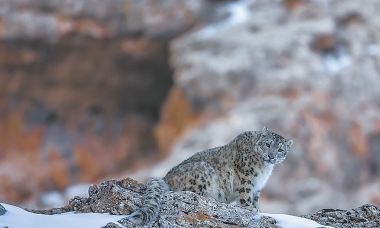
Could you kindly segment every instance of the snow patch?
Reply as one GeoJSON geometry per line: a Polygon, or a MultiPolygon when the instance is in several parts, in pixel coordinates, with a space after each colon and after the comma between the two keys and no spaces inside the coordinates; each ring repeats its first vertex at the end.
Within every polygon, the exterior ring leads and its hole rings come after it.
{"type": "Polygon", "coordinates": [[[343,69],[350,65],[352,61],[350,56],[347,52],[346,48],[342,46],[338,46],[336,50],[332,52],[329,52],[324,55],[324,64],[327,71],[329,73],[332,75],[336,75],[340,73],[343,69]]]}
{"type": "Polygon", "coordinates": [[[380,49],[378,45],[376,44],[371,44],[367,45],[367,51],[369,55],[374,56],[379,56],[380,54],[380,49]]]}
{"type": "Polygon", "coordinates": [[[64,195],[66,199],[71,199],[75,197],[76,196],[84,197],[88,197],[88,190],[91,184],[87,183],[81,183],[83,184],[78,184],[67,187],[64,192],[64,195]]]}
{"type": "Polygon", "coordinates": [[[224,28],[228,28],[228,27],[243,23],[249,20],[250,12],[248,5],[248,3],[244,1],[237,1],[235,2],[226,3],[223,8],[229,13],[229,17],[228,17],[224,20],[214,24],[205,27],[196,32],[196,36],[204,38],[210,37],[212,35],[217,31],[224,28]]]}
{"type": "Polygon", "coordinates": [[[324,226],[314,221],[307,219],[295,216],[283,214],[277,214],[261,213],[257,214],[259,215],[254,216],[254,219],[258,220],[263,216],[271,217],[272,218],[276,220],[277,224],[283,228],[312,228],[327,227],[331,227],[329,226],[324,226]]]}
{"type": "Polygon", "coordinates": [[[4,227],[7,226],[11,228],[22,228],[26,227],[31,228],[68,228],[66,227],[75,228],[100,228],[105,226],[108,222],[113,222],[121,226],[117,221],[127,216],[124,215],[115,215],[95,213],[77,213],[71,212],[53,215],[45,215],[28,212],[18,207],[2,203],[7,211],[4,215],[0,216],[0,227],[4,227]]]}
{"type": "Polygon", "coordinates": [[[78,184],[67,187],[63,193],[56,191],[41,194],[41,198],[40,198],[42,206],[41,208],[43,209],[50,208],[56,208],[61,207],[67,204],[68,201],[76,196],[83,197],[88,197],[88,190],[91,184],[87,183],[81,183],[83,184],[78,184]]]}
{"type": "Polygon", "coordinates": [[[54,191],[52,192],[46,193],[41,195],[41,203],[47,208],[56,208],[65,205],[65,201],[63,196],[60,192],[56,191],[54,191]]]}

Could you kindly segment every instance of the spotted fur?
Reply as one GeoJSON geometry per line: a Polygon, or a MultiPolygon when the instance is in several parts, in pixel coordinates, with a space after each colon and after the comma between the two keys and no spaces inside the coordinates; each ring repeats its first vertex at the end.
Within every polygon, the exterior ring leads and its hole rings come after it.
{"type": "Polygon", "coordinates": [[[229,203],[233,201],[237,198],[239,205],[255,213],[259,213],[259,205],[260,191],[265,185],[272,172],[274,165],[283,161],[288,153],[289,148],[293,142],[292,140],[285,140],[282,136],[270,131],[265,126],[262,131],[251,131],[245,132],[239,135],[227,145],[202,151],[195,154],[170,170],[163,179],[157,178],[151,178],[147,184],[147,190],[145,194],[145,199],[142,207],[127,217],[128,219],[136,224],[144,224],[156,219],[163,196],[168,190],[173,191],[191,191],[208,198],[211,198],[224,203],[229,203]]]}
{"type": "Polygon", "coordinates": [[[161,201],[162,201],[163,197],[168,190],[168,186],[162,179],[157,177],[153,177],[148,181],[144,199],[143,206],[141,207],[135,212],[127,216],[129,220],[136,224],[144,224],[150,221],[155,220],[158,214],[161,201]]]}

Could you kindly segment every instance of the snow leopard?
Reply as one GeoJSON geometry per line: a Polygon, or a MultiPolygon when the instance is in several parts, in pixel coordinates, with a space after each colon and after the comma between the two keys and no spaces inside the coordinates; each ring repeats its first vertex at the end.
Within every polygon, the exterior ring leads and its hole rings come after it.
{"type": "Polygon", "coordinates": [[[293,142],[292,140],[288,140],[264,127],[262,131],[249,131],[241,133],[234,139],[226,145],[198,152],[170,170],[164,178],[153,177],[147,183],[147,188],[142,206],[138,210],[127,216],[127,219],[136,224],[145,224],[150,222],[156,220],[164,195],[169,191],[191,191],[207,198],[215,200],[224,203],[230,203],[237,200],[238,205],[253,212],[253,214],[260,212],[259,207],[259,201],[260,193],[271,175],[274,165],[284,161],[293,142]]]}

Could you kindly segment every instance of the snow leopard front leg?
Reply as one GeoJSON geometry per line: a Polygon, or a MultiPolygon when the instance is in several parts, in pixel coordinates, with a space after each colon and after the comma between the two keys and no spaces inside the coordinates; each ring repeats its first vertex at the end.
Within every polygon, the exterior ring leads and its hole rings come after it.
{"type": "Polygon", "coordinates": [[[257,212],[258,213],[260,212],[259,208],[259,204],[260,192],[262,191],[254,191],[252,194],[252,206],[257,212]]]}
{"type": "Polygon", "coordinates": [[[254,192],[252,191],[253,187],[252,185],[248,183],[243,183],[245,184],[241,184],[239,188],[235,189],[238,191],[239,198],[238,201],[241,207],[242,207],[251,211],[255,213],[258,213],[259,211],[259,201],[260,191],[256,192],[258,191],[254,192]]]}

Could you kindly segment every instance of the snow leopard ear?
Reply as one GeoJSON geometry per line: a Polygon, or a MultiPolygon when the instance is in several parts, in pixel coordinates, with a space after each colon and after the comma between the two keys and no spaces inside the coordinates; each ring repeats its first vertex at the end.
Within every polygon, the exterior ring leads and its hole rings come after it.
{"type": "Polygon", "coordinates": [[[265,135],[269,135],[269,129],[268,131],[267,127],[264,126],[262,131],[264,134],[265,135]]]}
{"type": "Polygon", "coordinates": [[[286,143],[288,147],[288,148],[293,144],[293,140],[287,140],[286,143]]]}

